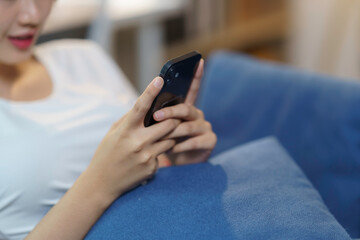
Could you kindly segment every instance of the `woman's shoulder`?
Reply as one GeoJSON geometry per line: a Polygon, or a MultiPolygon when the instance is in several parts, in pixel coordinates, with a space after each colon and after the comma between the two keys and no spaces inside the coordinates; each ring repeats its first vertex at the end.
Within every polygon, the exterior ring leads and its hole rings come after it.
{"type": "Polygon", "coordinates": [[[117,65],[109,55],[104,51],[100,45],[93,41],[82,39],[61,39],[47,42],[37,45],[34,50],[35,55],[45,62],[49,63],[58,70],[65,71],[77,75],[91,74],[100,75],[104,74],[108,71],[115,75],[119,75],[119,70],[121,77],[124,77],[117,65]]]}
{"type": "Polygon", "coordinates": [[[59,40],[55,40],[43,43],[35,47],[34,52],[37,57],[57,72],[61,72],[66,74],[72,78],[77,78],[71,81],[79,81],[79,79],[87,79],[89,82],[89,76],[96,77],[99,79],[103,79],[107,73],[112,73],[113,77],[119,77],[116,64],[114,62],[97,43],[89,40],[77,39],[63,39],[59,40]]]}

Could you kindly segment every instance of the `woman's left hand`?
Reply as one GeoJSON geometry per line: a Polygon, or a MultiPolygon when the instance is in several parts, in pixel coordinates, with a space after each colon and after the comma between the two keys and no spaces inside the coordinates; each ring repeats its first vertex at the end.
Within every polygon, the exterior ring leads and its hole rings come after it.
{"type": "MultiPolygon", "coordinates": [[[[212,130],[211,124],[205,120],[203,112],[195,107],[194,108],[204,71],[204,60],[201,59],[188,93],[184,104],[181,104],[159,110],[154,115],[154,119],[158,121],[163,121],[167,119],[176,118],[184,121],[166,138],[174,138],[179,139],[177,143],[167,155],[173,163],[180,165],[207,161],[208,158],[216,144],[217,138],[215,134],[212,130]]],[[[164,157],[164,156],[159,155],[160,165],[161,167],[164,157]]]]}
{"type": "MultiPolygon", "coordinates": [[[[177,139],[177,144],[166,154],[172,162],[178,165],[193,163],[205,162],[208,158],[216,144],[217,138],[215,134],[212,130],[211,124],[205,120],[203,112],[192,105],[184,103],[161,109],[154,114],[155,121],[163,121],[169,119],[179,119],[183,121],[170,133],[163,139],[177,139]]],[[[161,156],[160,161],[161,163],[161,156]]]]}

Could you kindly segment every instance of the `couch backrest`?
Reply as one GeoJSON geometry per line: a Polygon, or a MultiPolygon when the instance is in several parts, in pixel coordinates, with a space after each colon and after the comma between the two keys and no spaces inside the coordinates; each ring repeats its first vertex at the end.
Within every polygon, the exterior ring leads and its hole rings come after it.
{"type": "Polygon", "coordinates": [[[220,52],[211,56],[206,63],[204,83],[198,101],[198,105],[204,112],[207,119],[212,123],[214,131],[218,136],[218,143],[213,153],[215,155],[234,146],[256,139],[271,135],[275,135],[301,168],[320,193],[329,209],[352,237],[360,237],[360,82],[340,80],[327,76],[312,74],[282,66],[258,61],[238,54],[220,52]]]}

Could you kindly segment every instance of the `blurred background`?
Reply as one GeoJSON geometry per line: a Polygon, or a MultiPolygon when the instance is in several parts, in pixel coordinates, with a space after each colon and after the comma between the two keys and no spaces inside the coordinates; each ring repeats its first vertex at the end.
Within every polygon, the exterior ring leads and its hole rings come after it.
{"type": "Polygon", "coordinates": [[[99,43],[111,55],[133,84],[140,92],[158,74],[165,61],[193,50],[198,50],[205,58],[214,51],[223,49],[252,55],[257,58],[290,64],[299,68],[337,76],[356,79],[360,78],[359,40],[360,34],[360,1],[348,0],[195,0],[58,0],[55,5],[38,43],[64,38],[78,38],[91,39],[99,43]]]}

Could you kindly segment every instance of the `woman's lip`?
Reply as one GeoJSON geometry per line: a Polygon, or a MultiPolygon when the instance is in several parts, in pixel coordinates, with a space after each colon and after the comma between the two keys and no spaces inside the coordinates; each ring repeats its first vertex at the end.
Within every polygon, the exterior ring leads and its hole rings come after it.
{"type": "Polygon", "coordinates": [[[30,37],[34,37],[35,34],[29,34],[31,33],[27,34],[26,34],[14,36],[9,36],[9,38],[19,38],[30,37]]]}
{"type": "Polygon", "coordinates": [[[28,31],[20,33],[20,31],[18,34],[10,35],[8,36],[12,38],[26,37],[31,36],[35,36],[37,32],[37,30],[31,30],[29,31],[28,29],[28,31]]]}
{"type": "MultiPolygon", "coordinates": [[[[8,38],[11,43],[16,47],[20,49],[25,49],[29,48],[32,44],[34,37],[30,35],[30,36],[25,39],[21,39],[18,37],[10,37],[8,38]]],[[[24,37],[26,37],[25,35],[24,37]]]]}

